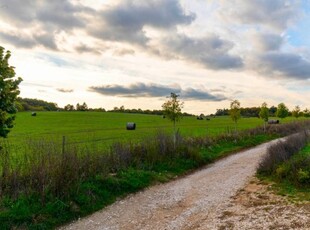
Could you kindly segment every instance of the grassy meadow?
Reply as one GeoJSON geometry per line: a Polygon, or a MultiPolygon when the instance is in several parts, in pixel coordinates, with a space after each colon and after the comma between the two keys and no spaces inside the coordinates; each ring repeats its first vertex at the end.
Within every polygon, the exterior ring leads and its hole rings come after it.
{"type": "MultiPolygon", "coordinates": [[[[9,143],[16,148],[23,146],[30,140],[45,139],[50,139],[62,141],[62,137],[65,136],[67,144],[79,144],[95,142],[107,146],[116,141],[139,141],[147,136],[153,136],[159,130],[167,132],[172,132],[173,128],[173,124],[168,119],[164,119],[158,115],[153,115],[101,112],[38,112],[36,117],[32,117],[30,112],[19,112],[16,118],[16,122],[15,126],[10,133],[8,139],[9,143]],[[135,122],[137,126],[136,131],[126,131],[126,122],[135,122]]],[[[221,117],[211,118],[209,121],[205,120],[197,120],[196,117],[184,117],[177,125],[182,136],[189,136],[193,137],[202,136],[215,136],[226,132],[230,130],[234,130],[234,124],[229,117],[221,117]]],[[[258,118],[241,118],[238,123],[238,129],[242,130],[256,127],[263,124],[262,120],[258,118]]],[[[291,120],[293,118],[286,118],[285,121],[291,120]]]]}

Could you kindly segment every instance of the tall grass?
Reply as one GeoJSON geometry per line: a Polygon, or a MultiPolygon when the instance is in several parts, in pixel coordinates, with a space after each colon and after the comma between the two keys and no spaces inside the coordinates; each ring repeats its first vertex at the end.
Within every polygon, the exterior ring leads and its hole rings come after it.
{"type": "Polygon", "coordinates": [[[172,135],[159,130],[153,137],[146,137],[142,142],[115,142],[108,148],[102,148],[100,144],[92,143],[81,146],[68,145],[63,148],[60,140],[42,139],[28,140],[27,146],[21,150],[24,154],[10,155],[10,149],[14,147],[4,140],[1,144],[0,157],[0,210],[8,210],[6,217],[0,217],[0,224],[5,223],[9,226],[21,226],[13,222],[32,224],[49,221],[49,218],[54,220],[47,226],[52,226],[101,207],[105,204],[113,201],[116,196],[135,191],[148,185],[155,180],[162,180],[161,174],[170,170],[177,174],[202,165],[211,161],[236,148],[233,146],[246,147],[252,146],[264,140],[297,132],[310,127],[310,120],[297,123],[292,123],[268,127],[266,133],[262,127],[238,132],[229,132],[216,136],[184,138],[178,133],[175,147],[172,135]],[[15,220],[12,216],[10,209],[14,210],[15,205],[20,205],[22,199],[24,205],[28,211],[24,215],[24,219],[15,214],[15,220]],[[44,216],[34,218],[35,213],[40,213],[44,216]],[[59,216],[59,213],[68,213],[67,217],[59,216]],[[85,211],[78,208],[84,205],[85,211]],[[28,210],[30,206],[35,210],[28,210]],[[29,204],[31,199],[34,204],[29,204]]]}

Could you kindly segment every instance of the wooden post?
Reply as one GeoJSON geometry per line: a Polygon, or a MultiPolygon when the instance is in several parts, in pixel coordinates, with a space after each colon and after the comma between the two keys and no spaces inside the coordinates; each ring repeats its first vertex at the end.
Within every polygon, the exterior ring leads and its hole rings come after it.
{"type": "Polygon", "coordinates": [[[63,136],[62,141],[62,154],[64,157],[65,151],[65,136],[63,136]]]}

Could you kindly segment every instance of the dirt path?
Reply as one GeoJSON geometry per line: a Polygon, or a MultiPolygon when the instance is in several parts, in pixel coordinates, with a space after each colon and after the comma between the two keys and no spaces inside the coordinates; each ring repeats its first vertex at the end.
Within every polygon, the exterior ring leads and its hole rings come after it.
{"type": "Polygon", "coordinates": [[[101,211],[88,216],[60,229],[83,229],[87,230],[122,229],[128,230],[137,229],[164,229],[168,230],[173,229],[219,229],[214,225],[211,227],[208,223],[209,218],[217,212],[216,210],[224,210],[224,207],[230,204],[232,198],[239,190],[247,185],[250,179],[255,173],[257,165],[262,155],[264,155],[267,147],[274,142],[270,142],[228,157],[208,166],[203,169],[185,177],[165,184],[157,185],[119,201],[101,211]]]}

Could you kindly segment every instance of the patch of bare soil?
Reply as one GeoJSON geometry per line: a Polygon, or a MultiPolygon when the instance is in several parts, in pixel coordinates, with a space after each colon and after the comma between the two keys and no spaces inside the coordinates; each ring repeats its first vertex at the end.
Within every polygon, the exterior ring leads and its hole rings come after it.
{"type": "Polygon", "coordinates": [[[310,229],[310,201],[308,202],[293,203],[286,197],[278,195],[271,189],[271,185],[260,182],[257,178],[251,180],[249,184],[243,189],[239,190],[237,194],[233,196],[229,204],[209,217],[209,223],[207,223],[200,229],[310,229]]]}

